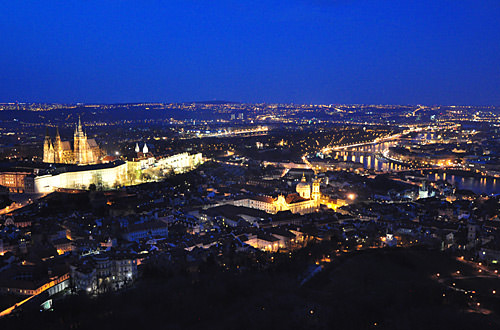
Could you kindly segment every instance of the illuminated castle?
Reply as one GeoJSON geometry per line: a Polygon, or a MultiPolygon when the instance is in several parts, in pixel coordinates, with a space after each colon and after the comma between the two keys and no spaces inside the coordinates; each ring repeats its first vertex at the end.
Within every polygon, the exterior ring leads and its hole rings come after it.
{"type": "Polygon", "coordinates": [[[74,145],[72,150],[70,141],[62,141],[58,130],[57,128],[55,140],[52,142],[47,130],[44,143],[43,156],[43,162],[48,163],[56,163],[79,164],[83,165],[90,164],[94,164],[98,162],[102,152],[94,139],[88,139],[86,134],[83,130],[80,118],[74,133],[74,145]]]}

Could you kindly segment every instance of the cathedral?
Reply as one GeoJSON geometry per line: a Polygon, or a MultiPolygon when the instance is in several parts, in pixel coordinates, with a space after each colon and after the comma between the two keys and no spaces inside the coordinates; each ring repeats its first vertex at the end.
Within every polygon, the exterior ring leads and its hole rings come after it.
{"type": "Polygon", "coordinates": [[[97,163],[102,155],[102,152],[94,139],[88,139],[86,134],[83,130],[80,118],[74,133],[74,137],[73,150],[70,141],[62,141],[58,130],[57,128],[55,140],[52,141],[47,130],[44,143],[43,152],[43,162],[48,163],[56,163],[77,164],[84,165],[97,163]]]}

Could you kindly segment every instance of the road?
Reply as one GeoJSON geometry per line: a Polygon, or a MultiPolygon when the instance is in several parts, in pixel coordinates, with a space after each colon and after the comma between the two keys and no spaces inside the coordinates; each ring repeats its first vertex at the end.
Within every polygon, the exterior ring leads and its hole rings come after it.
{"type": "Polygon", "coordinates": [[[2,209],[0,209],[0,215],[11,213],[28,205],[39,199],[40,199],[48,195],[48,193],[45,193],[41,194],[14,194],[9,196],[13,202],[12,204],[2,209]]]}

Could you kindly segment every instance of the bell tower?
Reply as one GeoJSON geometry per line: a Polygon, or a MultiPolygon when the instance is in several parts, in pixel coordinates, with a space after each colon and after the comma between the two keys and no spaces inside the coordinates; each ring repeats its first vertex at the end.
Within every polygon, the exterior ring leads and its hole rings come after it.
{"type": "Polygon", "coordinates": [[[317,178],[315,178],[312,184],[312,191],[311,195],[312,199],[319,202],[320,198],[321,198],[320,185],[320,180],[317,178]]]}

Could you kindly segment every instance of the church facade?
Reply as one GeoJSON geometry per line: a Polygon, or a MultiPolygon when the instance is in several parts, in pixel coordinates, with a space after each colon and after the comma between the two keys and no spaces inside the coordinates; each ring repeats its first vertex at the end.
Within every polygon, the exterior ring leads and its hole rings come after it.
{"type": "Polygon", "coordinates": [[[292,213],[305,214],[315,212],[320,207],[322,195],[320,189],[320,183],[319,179],[314,179],[311,186],[307,181],[304,175],[301,181],[296,187],[296,193],[287,195],[287,196],[280,195],[276,198],[265,196],[251,196],[236,200],[232,203],[236,206],[241,206],[258,209],[273,214],[282,211],[291,211],[292,213]]]}
{"type": "Polygon", "coordinates": [[[99,161],[103,153],[94,139],[88,139],[88,138],[82,127],[80,118],[77,126],[76,126],[74,134],[73,149],[70,142],[71,141],[62,141],[58,130],[57,128],[55,140],[52,140],[47,130],[44,142],[43,151],[43,162],[48,163],[81,164],[79,165],[95,164],[99,161]]]}

